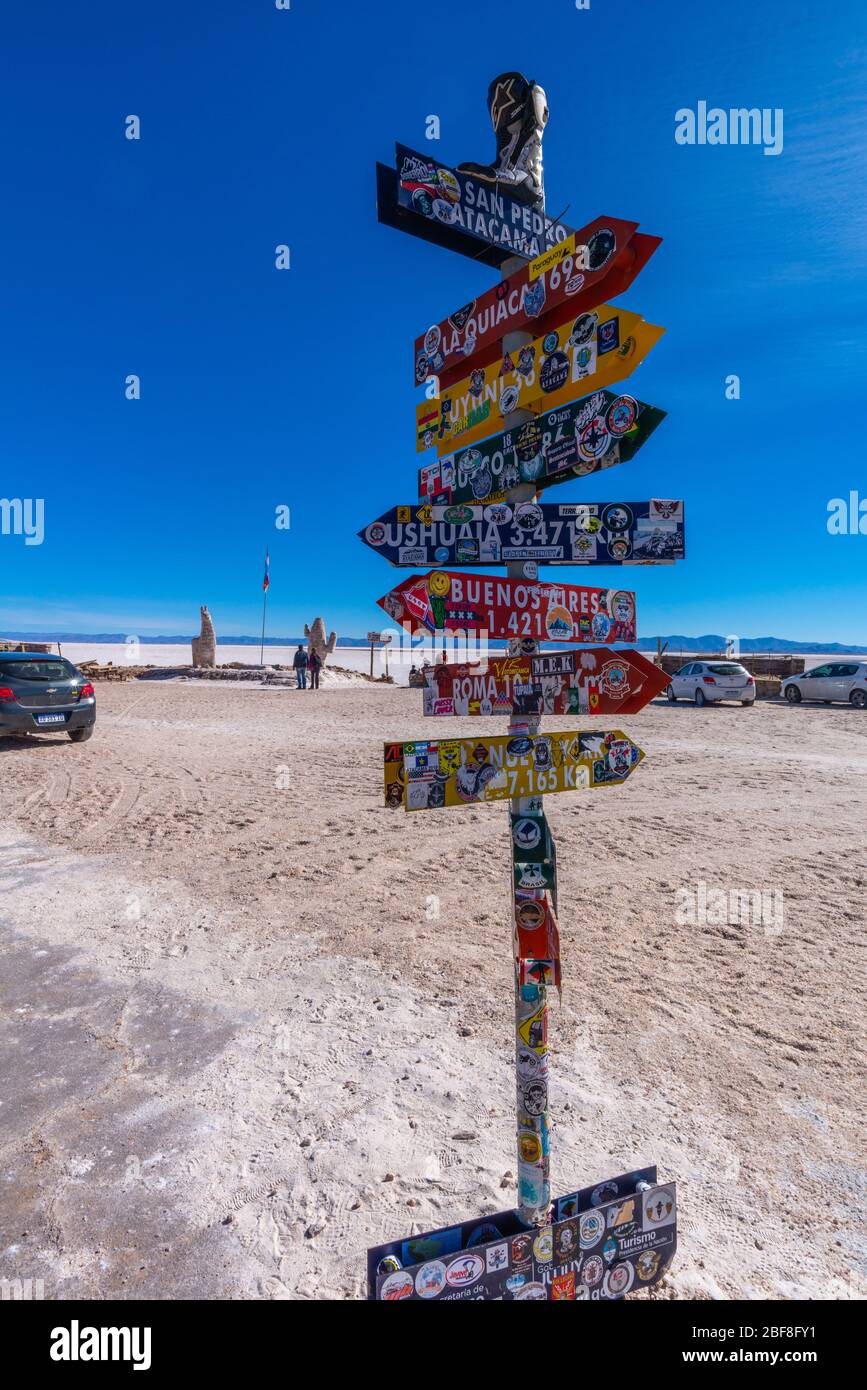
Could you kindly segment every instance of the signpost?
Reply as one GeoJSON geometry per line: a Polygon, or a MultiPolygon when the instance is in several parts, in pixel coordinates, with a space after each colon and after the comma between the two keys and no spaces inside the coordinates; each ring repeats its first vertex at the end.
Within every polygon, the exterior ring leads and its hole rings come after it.
{"type": "Polygon", "coordinates": [[[668,675],[637,652],[591,648],[552,653],[508,655],[474,663],[440,664],[430,670],[424,696],[424,714],[429,716],[617,714],[636,713],[665,690],[669,682],[668,675]]]}
{"type": "Polygon", "coordinates": [[[542,735],[499,735],[465,739],[422,740],[410,743],[388,743],[384,745],[384,803],[391,808],[402,806],[409,812],[514,798],[535,798],[547,793],[621,785],[645,755],[622,731],[563,731],[542,735]]]}
{"type": "Polygon", "coordinates": [[[562,310],[558,327],[511,352],[506,352],[486,367],[473,367],[469,373],[416,406],[416,448],[419,453],[435,445],[441,454],[485,437],[502,428],[506,417],[521,408],[549,410],[591,390],[607,387],[629,376],[663,335],[665,329],[645,322],[639,314],[604,304],[577,317],[562,310]]]}
{"type": "Polygon", "coordinates": [[[493,164],[448,166],[398,145],[397,172],[377,167],[379,220],[502,269],[502,285],[430,329],[415,346],[416,380],[440,375],[443,395],[421,407],[416,420],[418,448],[436,444],[440,454],[502,431],[473,450],[464,447],[421,475],[421,504],[394,508],[358,534],[394,565],[432,567],[430,575],[411,575],[378,602],[395,622],[436,634],[461,631],[510,643],[507,654],[425,670],[425,715],[509,715],[508,733],[386,743],[383,757],[384,803],[413,812],[509,800],[516,1049],[517,1204],[513,1210],[380,1245],[368,1252],[369,1298],[385,1301],[481,1299],[613,1300],[660,1280],[677,1248],[674,1185],[658,1183],[655,1166],[635,1170],[551,1201],[547,990],[561,987],[556,851],[543,807],[545,793],[623,786],[645,755],[621,729],[540,732],[542,713],[633,714],[664,688],[668,678],[637,652],[612,651],[607,643],[635,640],[635,595],[626,590],[538,583],[538,564],[666,564],[684,555],[683,502],[674,501],[538,504],[536,490],[628,460],[658,424],[663,412],[603,389],[629,373],[663,333],[637,316],[597,302],[627,287],[659,240],[636,241],[635,224],[599,219],[577,234],[545,216],[541,156],[548,101],[540,86],[511,71],[493,79],[487,97],[498,149],[493,164]],[[507,578],[463,574],[442,566],[490,563],[507,564],[507,578]],[[542,641],[581,643],[574,650],[541,652],[542,641]]]}
{"type": "Polygon", "coordinates": [[[480,180],[461,173],[430,157],[396,143],[396,171],[377,165],[377,207],[379,220],[493,266],[500,266],[504,260],[517,254],[532,259],[571,236],[573,228],[548,217],[505,190],[488,187],[480,180]]]}
{"type": "Polygon", "coordinates": [[[412,575],[377,601],[392,620],[402,624],[420,624],[427,632],[481,632],[493,640],[511,639],[595,642],[636,641],[636,595],[631,591],[572,585],[546,584],[528,580],[437,570],[428,575],[412,575]]]}
{"type": "Polygon", "coordinates": [[[604,390],[536,416],[517,426],[457,452],[440,457],[419,469],[419,497],[422,502],[486,505],[506,500],[506,492],[521,483],[531,483],[538,489],[589,475],[631,460],[665,417],[665,412],[620,392],[604,390]]]}
{"type": "Polygon", "coordinates": [[[414,379],[418,385],[434,375],[444,387],[465,374],[467,359],[472,358],[474,366],[485,366],[501,356],[500,345],[504,334],[529,328],[535,337],[547,331],[562,304],[573,318],[626,291],[660,244],[660,238],[636,232],[637,224],[600,216],[534,262],[525,263],[495,286],[416,337],[414,345],[414,379]],[[545,257],[557,257],[546,269],[540,266],[545,257]]]}
{"type": "Polygon", "coordinates": [[[361,539],[396,566],[455,564],[469,566],[518,560],[570,565],[667,564],[684,557],[684,519],[682,500],[655,499],[643,502],[566,503],[554,504],[527,502],[494,504],[487,507],[464,505],[427,507],[397,506],[359,532],[361,539]]]}
{"type": "Polygon", "coordinates": [[[385,674],[388,675],[387,644],[391,642],[391,634],[370,631],[367,634],[367,640],[370,644],[370,677],[373,678],[374,670],[374,650],[376,645],[383,645],[386,649],[386,669],[385,674]]]}

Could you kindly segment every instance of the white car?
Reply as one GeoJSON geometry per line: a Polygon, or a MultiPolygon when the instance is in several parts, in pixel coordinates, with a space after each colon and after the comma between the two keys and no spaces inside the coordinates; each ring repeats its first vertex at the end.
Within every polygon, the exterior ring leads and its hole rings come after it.
{"type": "Polygon", "coordinates": [[[672,675],[666,693],[670,703],[680,699],[688,699],[698,706],[729,700],[737,700],[743,705],[752,705],[756,697],[756,687],[754,677],[738,662],[722,660],[712,661],[695,661],[685,665],[672,675]]]}
{"type": "Polygon", "coordinates": [[[825,702],[847,702],[859,709],[867,708],[867,661],[850,661],[825,663],[802,674],[790,677],[782,682],[781,692],[789,703],[797,704],[804,699],[825,702]]]}

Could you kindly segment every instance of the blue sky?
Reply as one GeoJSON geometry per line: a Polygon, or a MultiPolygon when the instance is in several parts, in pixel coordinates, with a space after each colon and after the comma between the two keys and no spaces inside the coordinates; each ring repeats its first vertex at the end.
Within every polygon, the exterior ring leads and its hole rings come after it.
{"type": "Polygon", "coordinates": [[[515,66],[546,86],[551,114],[544,147],[548,208],[576,227],[600,213],[634,219],[665,242],[621,302],[668,331],[627,388],[670,413],[636,460],[601,477],[559,487],[558,501],[684,496],[688,510],[688,559],[670,568],[545,570],[544,578],[635,587],[641,632],[731,633],[867,643],[867,536],[827,534],[828,499],[867,489],[861,419],[865,398],[867,17],[861,0],[820,7],[795,0],[733,0],[723,5],[594,0],[586,12],[563,0],[536,7],[510,0],[448,0],[423,6],[294,0],[288,13],[263,0],[71,6],[52,1],[7,12],[1,66],[3,218],[0,222],[0,496],[45,498],[45,543],[0,534],[0,628],[179,633],[197,629],[198,604],[208,602],[220,636],[258,631],[263,551],[271,548],[270,631],[292,634],[319,613],[342,635],[361,635],[382,617],[373,600],[401,576],[355,537],[358,529],[390,506],[415,497],[413,335],[494,282],[496,272],[376,223],[373,164],[392,161],[394,139],[435,151],[445,164],[490,159],[494,148],[484,99],[491,76],[515,66]],[[784,151],[775,158],[756,147],[676,145],[675,111],[698,104],[783,108],[784,151]],[[426,145],[425,116],[441,117],[440,143],[426,145]],[[291,246],[291,271],[273,268],[277,243],[291,246]],[[142,400],[124,399],[127,374],[141,375],[142,400]],[[127,115],[141,117],[141,141],[124,139],[127,115]],[[725,376],[740,376],[741,400],[725,400],[725,376]],[[291,529],[273,529],[278,504],[291,507],[291,529]]]}

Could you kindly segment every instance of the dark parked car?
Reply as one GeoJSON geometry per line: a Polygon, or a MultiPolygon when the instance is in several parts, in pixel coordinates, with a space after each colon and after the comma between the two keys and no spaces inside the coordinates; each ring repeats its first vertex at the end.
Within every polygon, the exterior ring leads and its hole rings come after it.
{"type": "Polygon", "coordinates": [[[65,732],[73,742],[83,742],[91,737],[96,716],[94,687],[73,664],[64,658],[33,652],[0,652],[0,735],[65,732]]]}

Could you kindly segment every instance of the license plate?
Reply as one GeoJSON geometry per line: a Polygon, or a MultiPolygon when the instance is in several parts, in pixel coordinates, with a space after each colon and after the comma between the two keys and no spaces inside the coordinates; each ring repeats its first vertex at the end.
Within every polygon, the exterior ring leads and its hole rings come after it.
{"type": "Polygon", "coordinates": [[[61,724],[66,722],[66,716],[63,714],[38,714],[36,717],[36,722],[38,725],[61,724]]]}
{"type": "Polygon", "coordinates": [[[740,689],[727,689],[724,693],[727,697],[736,698],[741,698],[744,692],[740,689]]]}

